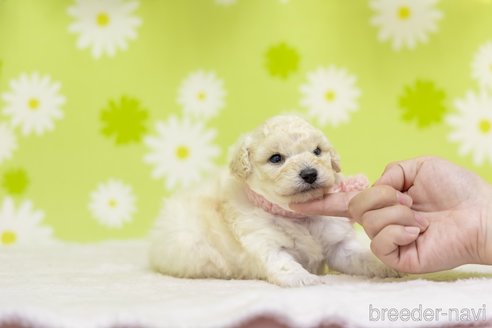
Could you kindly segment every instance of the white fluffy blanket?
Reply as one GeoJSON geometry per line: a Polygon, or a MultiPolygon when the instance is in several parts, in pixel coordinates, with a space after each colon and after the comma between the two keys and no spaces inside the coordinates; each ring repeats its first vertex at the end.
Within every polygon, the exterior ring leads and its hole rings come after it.
{"type": "Polygon", "coordinates": [[[470,266],[438,274],[409,277],[397,280],[373,280],[333,274],[331,284],[327,285],[290,289],[281,288],[262,281],[190,280],[173,278],[150,272],[146,264],[146,243],[142,241],[126,241],[84,245],[62,244],[40,247],[1,249],[0,254],[0,327],[6,327],[10,324],[39,327],[191,327],[224,327],[241,325],[258,315],[267,315],[290,327],[312,327],[332,325],[338,327],[406,327],[451,326],[473,320],[477,326],[492,327],[492,270],[486,267],[470,266]]]}

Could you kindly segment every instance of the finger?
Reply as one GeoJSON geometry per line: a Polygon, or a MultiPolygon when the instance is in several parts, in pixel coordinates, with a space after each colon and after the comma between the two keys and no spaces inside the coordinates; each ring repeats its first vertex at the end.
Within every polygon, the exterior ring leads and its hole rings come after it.
{"type": "Polygon", "coordinates": [[[412,201],[411,197],[396,190],[389,186],[381,185],[372,187],[361,192],[352,198],[348,206],[351,217],[360,223],[360,219],[365,212],[399,204],[410,206],[412,205],[412,201]]]}
{"type": "Polygon", "coordinates": [[[412,186],[416,176],[420,168],[425,161],[429,160],[429,157],[420,157],[413,159],[407,160],[390,163],[385,169],[383,173],[379,179],[375,183],[375,185],[388,185],[400,191],[406,191],[412,186]]]}
{"type": "Polygon", "coordinates": [[[377,210],[368,211],[362,215],[360,222],[369,238],[372,239],[387,226],[392,225],[412,226],[419,227],[421,231],[425,231],[429,225],[428,221],[417,221],[415,212],[408,207],[403,205],[398,204],[377,210]]]}
{"type": "Polygon", "coordinates": [[[389,225],[384,228],[375,236],[371,242],[371,250],[382,262],[391,267],[396,268],[398,267],[400,256],[399,247],[407,245],[413,242],[419,237],[420,229],[416,227],[403,226],[399,225],[389,225]]]}
{"type": "Polygon", "coordinates": [[[348,210],[348,205],[350,201],[358,192],[337,192],[339,193],[330,194],[321,199],[313,201],[302,203],[293,203],[289,204],[290,209],[296,212],[311,215],[340,216],[338,217],[350,217],[348,210]]]}

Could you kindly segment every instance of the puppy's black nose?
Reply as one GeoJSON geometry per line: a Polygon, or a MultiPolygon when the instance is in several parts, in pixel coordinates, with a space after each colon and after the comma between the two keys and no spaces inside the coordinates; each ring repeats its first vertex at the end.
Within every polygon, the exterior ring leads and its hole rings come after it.
{"type": "Polygon", "coordinates": [[[313,168],[308,168],[301,170],[301,172],[299,174],[302,179],[307,183],[311,184],[315,182],[317,178],[317,170],[313,168]]]}

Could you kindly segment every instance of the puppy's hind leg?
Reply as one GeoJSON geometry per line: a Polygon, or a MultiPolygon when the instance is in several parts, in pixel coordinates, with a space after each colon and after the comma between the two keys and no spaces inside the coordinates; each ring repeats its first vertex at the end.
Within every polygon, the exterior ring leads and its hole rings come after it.
{"type": "Polygon", "coordinates": [[[150,258],[151,266],[156,270],[162,273],[179,277],[194,278],[227,278],[231,277],[231,271],[224,258],[212,245],[198,235],[189,231],[175,231],[166,239],[158,238],[154,238],[151,244],[150,251],[150,258]]]}
{"type": "Polygon", "coordinates": [[[197,268],[199,273],[204,277],[211,278],[215,278],[228,279],[234,277],[231,269],[224,257],[218,250],[209,244],[204,242],[196,245],[197,252],[193,252],[195,259],[203,266],[197,268]]]}

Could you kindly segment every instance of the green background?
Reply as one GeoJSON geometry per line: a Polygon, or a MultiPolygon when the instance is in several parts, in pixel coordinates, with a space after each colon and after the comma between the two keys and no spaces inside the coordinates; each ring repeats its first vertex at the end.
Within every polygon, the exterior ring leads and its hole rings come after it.
{"type": "MultiPolygon", "coordinates": [[[[442,122],[422,127],[413,120],[405,120],[398,100],[408,85],[414,85],[416,80],[429,80],[445,94],[443,102],[447,112],[455,112],[454,101],[477,87],[471,76],[471,61],[480,46],[492,39],[492,5],[489,1],[461,0],[440,1],[436,7],[445,15],[438,23],[438,31],[429,35],[429,42],[412,49],[393,50],[390,43],[378,41],[378,28],[369,23],[374,13],[366,0],[290,0],[286,5],[274,0],[240,0],[229,6],[220,6],[212,0],[188,0],[170,1],[142,0],[134,14],[142,20],[137,39],[128,42],[128,51],[118,51],[114,57],[93,58],[88,49],[81,50],[76,47],[76,35],[67,30],[73,19],[66,12],[72,1],[2,0],[0,4],[0,93],[9,91],[9,81],[23,73],[38,72],[62,83],[60,92],[66,99],[63,109],[64,119],[56,122],[55,129],[40,136],[23,137],[17,129],[18,147],[11,159],[0,164],[0,176],[12,168],[24,168],[29,178],[29,184],[23,193],[14,197],[18,200],[29,199],[46,214],[44,224],[51,226],[58,239],[80,241],[141,237],[147,233],[158,213],[164,197],[173,191],[166,190],[163,181],[151,178],[152,167],[142,161],[148,149],[141,143],[120,146],[101,132],[100,113],[111,99],[119,99],[124,95],[136,98],[148,112],[147,133],[153,134],[155,122],[166,119],[172,114],[181,115],[182,111],[176,100],[180,84],[190,73],[201,69],[214,72],[223,80],[226,92],[225,107],[206,125],[217,130],[216,144],[223,150],[217,164],[224,166],[228,147],[243,133],[253,128],[272,115],[291,110],[307,111],[300,106],[300,85],[306,83],[306,74],[320,67],[336,65],[357,76],[357,86],[361,91],[358,111],[351,114],[350,122],[334,127],[321,127],[340,153],[344,174],[365,173],[372,180],[376,179],[388,162],[420,155],[432,154],[444,157],[476,172],[492,182],[491,162],[476,167],[469,156],[459,157],[457,144],[447,141],[451,128],[442,122]],[[107,228],[92,218],[87,208],[90,193],[98,183],[111,177],[119,177],[134,188],[138,208],[133,221],[118,229],[107,228]],[[286,78],[272,76],[266,66],[268,48],[285,42],[299,54],[299,66],[286,78]]],[[[0,201],[8,194],[8,190],[0,188],[0,201]]],[[[0,121],[7,121],[6,116],[0,116],[0,121]]]]}

